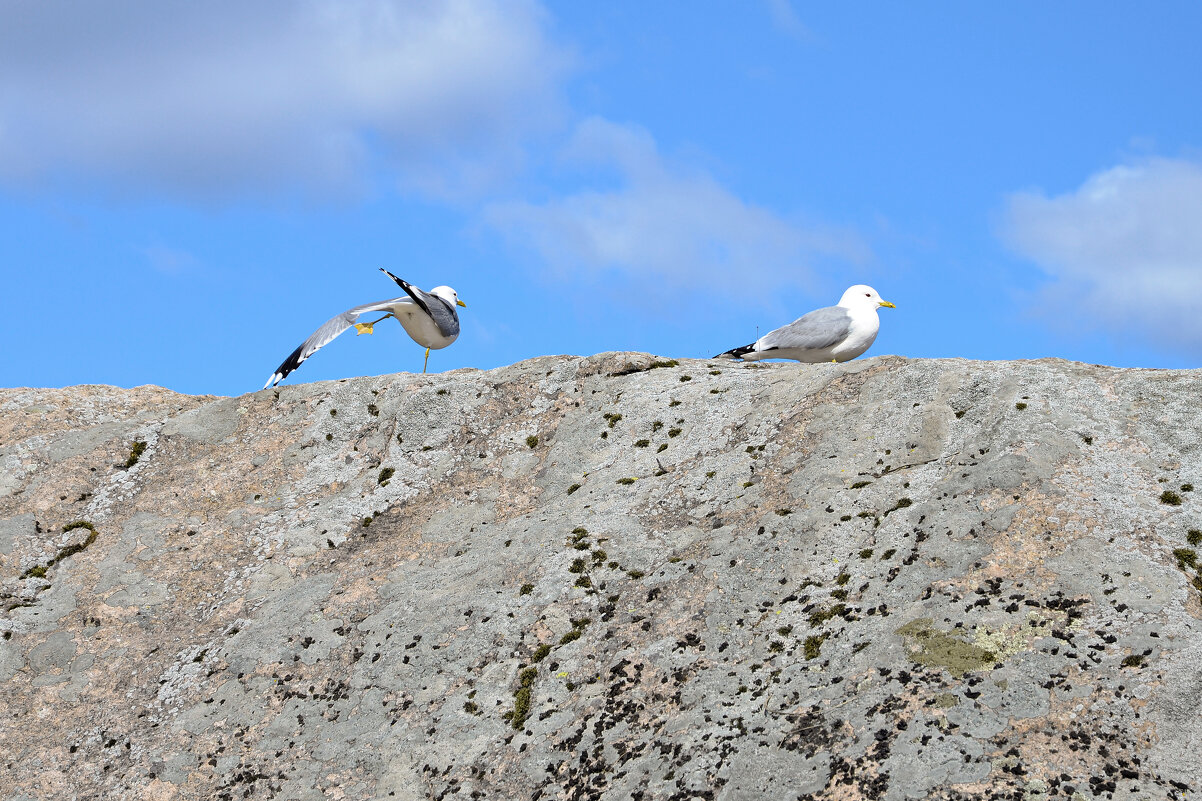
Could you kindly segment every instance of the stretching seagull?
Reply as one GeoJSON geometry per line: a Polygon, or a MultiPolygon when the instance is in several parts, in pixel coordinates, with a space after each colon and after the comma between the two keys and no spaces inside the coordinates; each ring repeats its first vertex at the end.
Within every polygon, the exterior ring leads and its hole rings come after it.
{"type": "Polygon", "coordinates": [[[714,357],[753,361],[772,358],[791,359],[807,363],[848,361],[864,353],[875,340],[880,325],[877,311],[879,307],[896,308],[894,304],[883,300],[873,288],[865,285],[856,285],[847,289],[836,306],[817,309],[786,325],[769,332],[752,344],[727,351],[714,357]]]}
{"type": "Polygon", "coordinates": [[[354,307],[327,321],[289,355],[268,380],[264,388],[277,384],[314,353],[353,325],[359,334],[372,334],[374,325],[390,317],[396,318],[415,342],[427,348],[422,370],[425,374],[430,350],[445,348],[457,339],[460,329],[456,306],[467,307],[450,286],[440,286],[426,292],[381,268],[383,272],[405,291],[405,296],[354,307]],[[358,323],[359,317],[367,313],[385,311],[384,317],[367,323],[358,323]]]}

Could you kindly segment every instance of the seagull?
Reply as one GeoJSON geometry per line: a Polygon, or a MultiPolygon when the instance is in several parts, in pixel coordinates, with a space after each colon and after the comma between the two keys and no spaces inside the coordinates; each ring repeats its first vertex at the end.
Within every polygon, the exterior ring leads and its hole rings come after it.
{"type": "Polygon", "coordinates": [[[751,344],[718,354],[715,358],[740,359],[747,361],[776,358],[791,359],[807,363],[848,361],[864,353],[875,340],[880,325],[877,311],[879,307],[896,308],[894,304],[883,300],[874,288],[864,285],[856,285],[847,289],[836,306],[821,308],[810,312],[791,323],[771,331],[751,344]]]}
{"type": "Polygon", "coordinates": [[[426,348],[423,374],[426,370],[430,350],[447,347],[457,339],[460,329],[456,306],[466,307],[465,303],[459,299],[455,290],[448,286],[440,286],[426,292],[381,268],[380,269],[406,292],[405,296],[354,307],[327,321],[290,354],[268,380],[263,389],[276,385],[314,353],[353,325],[359,334],[372,334],[374,325],[390,317],[397,319],[412,339],[426,348]],[[386,312],[383,317],[368,323],[358,323],[360,315],[381,311],[386,312]]]}

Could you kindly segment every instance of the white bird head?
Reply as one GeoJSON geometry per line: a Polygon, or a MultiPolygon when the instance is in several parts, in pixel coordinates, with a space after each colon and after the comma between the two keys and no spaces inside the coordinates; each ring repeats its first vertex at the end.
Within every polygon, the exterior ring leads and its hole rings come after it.
{"type": "Polygon", "coordinates": [[[447,301],[453,306],[467,307],[463,301],[459,300],[456,292],[453,288],[444,285],[436,287],[430,290],[430,294],[437,296],[447,301]]]}
{"type": "Polygon", "coordinates": [[[881,307],[896,308],[893,303],[883,300],[874,288],[866,285],[854,285],[845,291],[838,305],[842,307],[861,307],[866,306],[873,309],[881,307]]]}

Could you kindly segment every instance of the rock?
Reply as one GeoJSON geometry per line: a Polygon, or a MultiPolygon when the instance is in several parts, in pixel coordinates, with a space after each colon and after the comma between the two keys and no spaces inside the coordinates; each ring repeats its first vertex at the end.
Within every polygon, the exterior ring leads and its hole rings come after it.
{"type": "Polygon", "coordinates": [[[1202,371],[1120,370],[1059,361],[983,362],[876,357],[839,365],[748,365],[611,352],[587,358],[543,357],[496,370],[368,377],[264,390],[237,398],[186,397],[155,387],[0,390],[0,736],[7,798],[487,798],[640,799],[1190,797],[1202,791],[1201,546],[1202,433],[1197,424],[1202,371]]]}

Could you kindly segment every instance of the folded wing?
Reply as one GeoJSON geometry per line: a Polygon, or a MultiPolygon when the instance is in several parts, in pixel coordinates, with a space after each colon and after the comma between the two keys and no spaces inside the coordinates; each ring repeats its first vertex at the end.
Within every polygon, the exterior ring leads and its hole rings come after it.
{"type": "Polygon", "coordinates": [[[833,347],[844,340],[849,335],[852,319],[847,310],[841,307],[833,306],[812,311],[792,323],[772,331],[765,335],[755,343],[754,349],[758,352],[775,349],[820,350],[833,347]]]}

